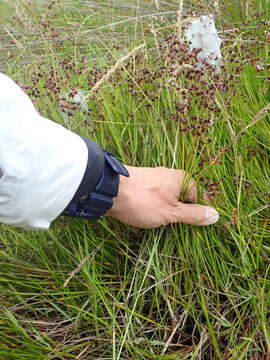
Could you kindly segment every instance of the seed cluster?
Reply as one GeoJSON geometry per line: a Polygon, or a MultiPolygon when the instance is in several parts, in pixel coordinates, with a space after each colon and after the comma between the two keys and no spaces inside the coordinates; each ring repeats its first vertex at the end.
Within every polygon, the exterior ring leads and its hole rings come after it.
{"type": "MultiPolygon", "coordinates": [[[[211,269],[210,256],[203,265],[203,254],[199,254],[199,261],[193,259],[194,251],[184,252],[185,248],[197,249],[196,236],[185,244],[177,242],[186,256],[179,257],[181,253],[165,249],[157,255],[169,257],[169,263],[160,261],[160,275],[167,281],[159,282],[154,266],[149,267],[142,294],[136,308],[137,313],[142,315],[134,318],[140,326],[134,329],[134,339],[127,337],[121,356],[130,360],[132,345],[129,341],[134,341],[136,348],[146,350],[150,347],[153,355],[149,359],[161,354],[165,345],[169,343],[166,356],[189,358],[199,351],[202,359],[216,359],[216,353],[209,334],[209,320],[213,327],[220,351],[224,358],[232,358],[232,344],[243,344],[242,338],[252,338],[252,351],[258,348],[258,356],[251,354],[246,356],[261,359],[266,345],[256,319],[257,313],[250,310],[256,298],[261,280],[265,289],[266,269],[269,263],[269,248],[263,238],[267,232],[268,219],[264,208],[270,205],[270,193],[254,175],[248,178],[251,166],[238,177],[234,171],[235,154],[230,137],[224,138],[229,131],[220,108],[220,98],[232,117],[233,127],[237,134],[247,126],[247,120],[233,114],[233,103],[235,98],[244,94],[245,77],[250,76],[254,82],[261,82],[253,89],[260,89],[260,94],[253,93],[257,100],[262,95],[269,98],[269,65],[262,54],[267,51],[270,40],[269,21],[261,21],[255,26],[248,23],[239,25],[241,29],[232,30],[224,27],[223,42],[223,62],[221,76],[215,75],[214,68],[205,62],[203,70],[197,66],[197,59],[200,49],[189,50],[188,44],[177,35],[166,32],[156,32],[156,39],[150,29],[145,34],[147,39],[153,36],[148,46],[146,55],[144,51],[139,52],[114,71],[102,86],[87,99],[88,110],[83,109],[78,99],[81,93],[87,93],[111,70],[118,59],[125,55],[129,44],[116,44],[110,48],[110,53],[104,55],[106,66],[98,65],[89,53],[86,39],[80,36],[74,57],[74,37],[60,41],[68,27],[56,26],[52,20],[57,2],[51,0],[44,8],[47,13],[38,23],[38,29],[42,34],[42,41],[52,46],[53,59],[46,53],[44,44],[27,45],[27,49],[34,47],[33,57],[11,50],[7,54],[9,62],[15,65],[18,58],[26,62],[30,59],[29,74],[27,65],[21,72],[25,75],[25,81],[20,77],[21,86],[29,95],[42,115],[49,117],[48,110],[53,109],[64,117],[63,126],[72,127],[80,118],[80,125],[89,136],[102,134],[103,141],[109,145],[113,143],[111,127],[119,125],[114,116],[122,117],[119,128],[135,129],[139,147],[148,150],[147,146],[155,146],[151,131],[145,131],[151,120],[162,141],[169,136],[173,144],[177,134],[180,153],[182,142],[184,149],[189,148],[196,162],[195,174],[207,192],[209,198],[217,201],[218,208],[224,199],[222,218],[209,233],[217,232],[224,248],[211,239],[210,246],[206,242],[204,251],[214,255],[217,263],[215,280],[220,272],[228,275],[224,282],[214,285],[206,269],[211,269]],[[209,309],[210,318],[206,318],[198,296],[198,286],[193,275],[199,276],[201,294],[205,294],[204,308],[209,309]],[[253,217],[246,216],[246,206],[260,211],[253,217]],[[248,265],[248,256],[255,254],[255,269],[248,265]],[[239,329],[232,341],[231,331],[239,319],[239,329]],[[241,190],[241,207],[237,207],[237,189],[241,190]],[[225,177],[216,179],[212,176],[213,170],[225,177]],[[236,244],[238,232],[241,226],[241,240],[236,244]],[[257,283],[253,293],[251,288],[253,278],[257,283]],[[110,108],[112,116],[108,117],[106,106],[110,108]],[[236,262],[231,261],[230,255],[235,256],[236,262]],[[241,260],[245,262],[245,267],[241,268],[241,260]],[[239,257],[241,245],[244,249],[239,257]],[[264,216],[262,223],[257,219],[264,216]],[[236,233],[235,239],[229,235],[236,233]]],[[[98,358],[111,355],[111,338],[107,326],[104,331],[99,328],[96,340],[92,333],[91,321],[87,319],[76,325],[76,329],[60,317],[58,311],[52,308],[44,314],[43,307],[38,303],[37,307],[14,306],[15,312],[28,320],[46,319],[45,326],[42,320],[34,323],[35,328],[56,343],[71,349],[69,357],[98,358]],[[83,339],[90,335],[92,348],[86,349],[83,339]],[[102,344],[110,350],[103,351],[102,344]]],[[[100,275],[104,285],[119,302],[115,319],[117,326],[116,345],[126,327],[127,310],[120,301],[132,306],[132,286],[128,280],[126,285],[118,280],[130,265],[131,270],[135,263],[138,279],[148,263],[148,255],[140,252],[141,246],[139,239],[145,237],[144,230],[128,229],[129,245],[122,250],[122,241],[117,254],[117,267],[110,266],[111,261],[104,259],[105,251],[96,254],[95,260],[104,267],[100,275]]],[[[263,161],[269,154],[256,138],[244,146],[239,146],[244,164],[263,161]]],[[[62,226],[64,235],[73,230],[74,222],[64,218],[56,226],[62,226]]],[[[70,290],[85,287],[79,272],[70,283],[70,290]]],[[[48,297],[51,287],[53,299],[63,308],[66,302],[55,296],[56,291],[50,280],[48,287],[48,297]]],[[[125,227],[114,225],[114,231],[119,239],[125,239],[127,233],[125,227]]],[[[76,301],[81,304],[89,300],[90,289],[86,287],[86,295],[76,295],[76,301]]],[[[129,145],[131,131],[118,140],[129,145]]],[[[160,237],[158,247],[168,242],[169,230],[165,237],[160,237]]],[[[108,239],[109,249],[111,255],[115,249],[115,241],[108,239]]],[[[23,21],[18,15],[13,18],[19,27],[24,26],[23,21]]],[[[100,224],[91,224],[94,233],[100,234],[100,224]]],[[[196,9],[206,10],[205,2],[196,3],[196,9]]],[[[101,315],[107,318],[107,308],[100,304],[101,315]]],[[[188,230],[190,235],[201,232],[193,228],[188,230]]],[[[249,131],[243,133],[243,138],[248,138],[249,131]]],[[[192,10],[187,16],[196,16],[192,10]]],[[[35,299],[26,300],[31,304],[35,299]]],[[[246,345],[239,350],[245,351],[246,345]]],[[[10,39],[9,46],[14,45],[10,39]]]]}

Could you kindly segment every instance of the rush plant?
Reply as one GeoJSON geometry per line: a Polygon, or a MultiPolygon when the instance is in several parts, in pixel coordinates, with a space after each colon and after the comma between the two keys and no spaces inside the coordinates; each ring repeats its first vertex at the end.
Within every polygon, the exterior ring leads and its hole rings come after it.
{"type": "Polygon", "coordinates": [[[4,225],[0,227],[0,359],[22,360],[111,359],[116,360],[191,359],[268,359],[270,355],[270,229],[269,225],[270,185],[269,57],[270,37],[270,2],[266,0],[234,1],[161,0],[149,1],[25,1],[0,1],[1,70],[16,80],[32,99],[41,114],[82,135],[91,137],[116,154],[124,163],[137,166],[164,166],[185,169],[197,181],[201,196],[205,190],[221,216],[217,224],[206,228],[179,224],[153,230],[138,230],[106,218],[95,223],[64,218],[58,218],[48,232],[25,231],[4,225]],[[183,35],[184,20],[190,17],[213,13],[222,42],[223,63],[219,77],[208,64],[203,71],[196,66],[198,50],[190,51],[183,35]]]}

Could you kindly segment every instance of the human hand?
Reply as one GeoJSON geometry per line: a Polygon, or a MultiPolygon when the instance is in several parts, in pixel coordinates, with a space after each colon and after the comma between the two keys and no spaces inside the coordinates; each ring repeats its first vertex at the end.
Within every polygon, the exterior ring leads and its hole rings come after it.
{"type": "MultiPolygon", "coordinates": [[[[130,225],[140,228],[153,228],[177,222],[196,225],[208,225],[216,223],[219,219],[219,215],[217,211],[211,207],[197,204],[185,203],[179,201],[180,194],[183,189],[184,183],[188,179],[188,175],[185,171],[172,169],[161,167],[153,168],[125,166],[131,176],[127,178],[120,175],[120,182],[118,196],[113,199],[113,206],[106,214],[130,225]]],[[[190,179],[187,186],[187,201],[195,203],[198,199],[198,193],[195,181],[190,179]]]]}

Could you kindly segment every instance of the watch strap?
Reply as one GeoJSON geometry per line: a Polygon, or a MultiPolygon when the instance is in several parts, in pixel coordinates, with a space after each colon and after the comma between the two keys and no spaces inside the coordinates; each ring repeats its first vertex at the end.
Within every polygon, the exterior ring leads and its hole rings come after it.
{"type": "Polygon", "coordinates": [[[62,215],[82,218],[94,219],[98,219],[105,215],[105,213],[113,206],[113,197],[118,196],[119,182],[119,174],[128,177],[129,173],[122,163],[110,152],[103,150],[104,165],[99,179],[93,188],[84,193],[79,200],[72,200],[62,214],[62,215]]]}

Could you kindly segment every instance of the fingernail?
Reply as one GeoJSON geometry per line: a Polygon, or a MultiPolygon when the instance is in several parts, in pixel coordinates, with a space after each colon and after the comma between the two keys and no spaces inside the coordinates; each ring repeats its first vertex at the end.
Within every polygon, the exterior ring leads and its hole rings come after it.
{"type": "Polygon", "coordinates": [[[210,207],[206,207],[205,213],[205,217],[206,217],[204,221],[203,220],[203,225],[210,225],[216,223],[219,219],[219,213],[214,209],[210,207]]]}

